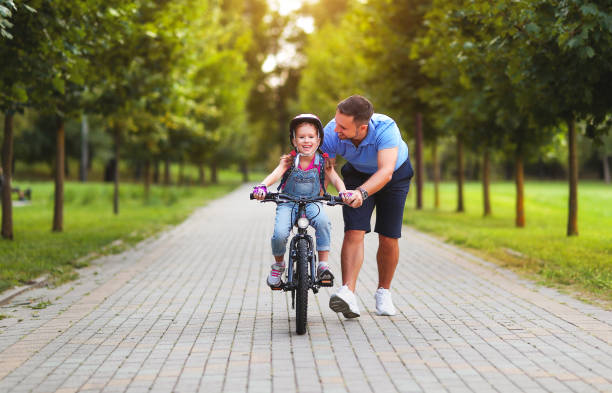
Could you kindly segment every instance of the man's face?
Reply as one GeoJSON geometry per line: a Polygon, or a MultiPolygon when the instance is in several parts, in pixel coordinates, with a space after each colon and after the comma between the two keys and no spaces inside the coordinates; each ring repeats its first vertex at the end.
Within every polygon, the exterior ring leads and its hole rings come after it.
{"type": "Polygon", "coordinates": [[[336,124],[334,131],[338,134],[338,136],[341,140],[348,139],[354,139],[357,135],[357,127],[354,121],[354,117],[343,114],[336,110],[335,118],[336,124]]]}
{"type": "Polygon", "coordinates": [[[337,111],[335,116],[336,126],[334,130],[338,135],[341,140],[349,139],[355,141],[353,142],[358,142],[364,139],[367,134],[368,124],[357,125],[354,120],[354,116],[349,116],[337,111]]]}

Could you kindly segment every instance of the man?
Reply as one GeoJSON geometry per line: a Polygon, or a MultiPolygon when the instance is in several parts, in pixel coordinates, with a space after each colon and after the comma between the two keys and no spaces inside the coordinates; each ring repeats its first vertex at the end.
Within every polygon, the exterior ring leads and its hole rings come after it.
{"type": "Polygon", "coordinates": [[[338,104],[335,118],[328,123],[324,130],[324,142],[321,150],[329,155],[329,165],[335,165],[335,157],[338,153],[348,161],[342,168],[341,172],[347,189],[352,191],[348,202],[351,207],[343,206],[343,213],[345,231],[341,254],[341,265],[343,285],[338,292],[330,297],[329,305],[332,310],[343,313],[346,318],[354,318],[360,315],[354,292],[359,272],[363,263],[364,253],[364,235],[371,231],[370,220],[376,207],[376,224],[374,229],[379,235],[377,259],[379,282],[375,295],[377,315],[394,315],[396,311],[389,290],[399,258],[398,240],[401,236],[403,212],[413,170],[409,160],[408,149],[395,122],[387,116],[375,113],[372,104],[364,96],[352,95],[338,104]]]}

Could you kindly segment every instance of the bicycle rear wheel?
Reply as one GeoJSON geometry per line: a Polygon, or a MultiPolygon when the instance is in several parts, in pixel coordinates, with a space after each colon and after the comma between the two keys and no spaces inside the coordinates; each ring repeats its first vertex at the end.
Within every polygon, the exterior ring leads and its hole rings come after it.
{"type": "Polygon", "coordinates": [[[298,335],[303,335],[306,331],[307,318],[308,298],[309,281],[308,270],[308,242],[304,239],[300,239],[297,244],[297,260],[296,273],[297,279],[296,302],[296,331],[298,335]]]}

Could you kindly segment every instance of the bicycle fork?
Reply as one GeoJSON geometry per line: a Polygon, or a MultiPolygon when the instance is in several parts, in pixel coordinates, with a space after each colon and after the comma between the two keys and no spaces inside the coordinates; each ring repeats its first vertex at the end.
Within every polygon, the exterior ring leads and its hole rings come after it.
{"type": "Polygon", "coordinates": [[[292,309],[295,309],[295,290],[297,284],[293,282],[294,276],[294,270],[296,263],[300,263],[297,259],[297,242],[302,239],[307,240],[308,244],[308,249],[307,260],[309,264],[310,277],[309,278],[309,288],[313,290],[313,293],[318,293],[318,287],[314,285],[315,281],[313,278],[317,276],[315,275],[316,263],[316,258],[313,251],[314,247],[312,238],[306,233],[306,230],[299,229],[297,234],[291,239],[289,259],[287,275],[287,281],[283,288],[284,292],[290,290],[292,294],[292,309]]]}

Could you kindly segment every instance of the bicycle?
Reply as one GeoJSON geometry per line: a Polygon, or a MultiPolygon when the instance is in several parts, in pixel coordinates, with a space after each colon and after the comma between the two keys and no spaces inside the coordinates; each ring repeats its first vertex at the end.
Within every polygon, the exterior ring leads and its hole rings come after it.
{"type": "MultiPolygon", "coordinates": [[[[298,209],[293,226],[297,226],[298,230],[291,240],[289,250],[289,260],[287,268],[287,281],[271,289],[276,290],[291,291],[292,299],[292,308],[296,310],[296,334],[301,335],[306,332],[308,299],[308,289],[312,290],[314,294],[318,293],[320,287],[333,287],[333,280],[316,280],[316,253],[314,252],[313,239],[306,231],[310,223],[306,215],[306,207],[308,203],[319,202],[324,202],[328,205],[332,206],[344,204],[341,197],[328,194],[312,198],[296,197],[281,193],[268,193],[261,202],[290,203],[298,203],[298,209]]],[[[255,199],[251,192],[250,199],[255,199]]]]}

